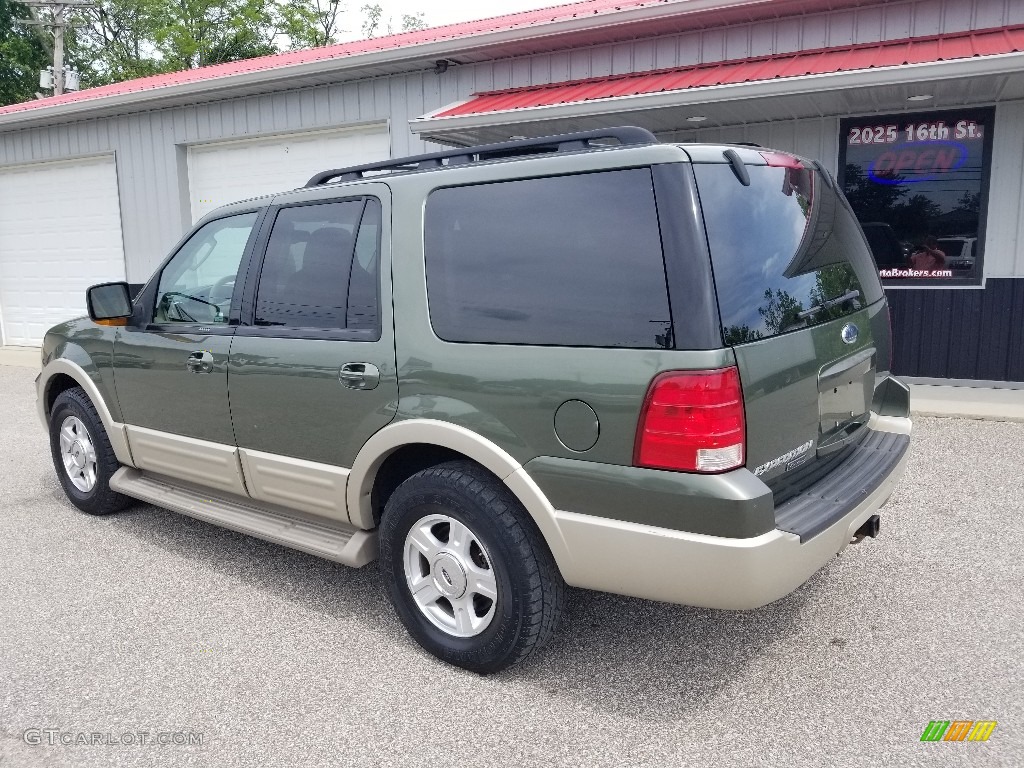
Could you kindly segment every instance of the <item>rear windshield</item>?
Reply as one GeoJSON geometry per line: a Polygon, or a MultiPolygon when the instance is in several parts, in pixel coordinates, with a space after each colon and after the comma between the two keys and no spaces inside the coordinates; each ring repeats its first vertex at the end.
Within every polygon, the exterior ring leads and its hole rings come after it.
{"type": "Polygon", "coordinates": [[[812,169],[765,166],[746,166],[751,182],[749,186],[742,185],[728,164],[698,164],[694,166],[711,255],[725,343],[734,346],[841,318],[883,297],[873,261],[857,221],[844,202],[812,169]]]}

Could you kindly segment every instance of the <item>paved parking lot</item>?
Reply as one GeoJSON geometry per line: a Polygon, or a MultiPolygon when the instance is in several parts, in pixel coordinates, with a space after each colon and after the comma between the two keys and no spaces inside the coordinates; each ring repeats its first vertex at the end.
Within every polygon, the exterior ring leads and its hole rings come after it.
{"type": "Polygon", "coordinates": [[[920,418],[908,475],[884,512],[881,538],[849,549],[794,595],[750,613],[715,612],[573,590],[566,620],[554,644],[530,663],[487,679],[445,666],[417,649],[391,614],[374,567],[355,571],[144,505],[116,516],[92,519],[67,504],[53,474],[45,437],[34,415],[33,369],[0,367],[0,766],[204,765],[643,766],[692,765],[984,766],[1024,764],[1024,679],[1020,661],[1024,645],[1024,424],[920,418]],[[920,743],[921,731],[931,719],[998,720],[988,743],[920,743]],[[202,745],[60,745],[81,732],[156,740],[160,734],[202,734],[202,745]]]}

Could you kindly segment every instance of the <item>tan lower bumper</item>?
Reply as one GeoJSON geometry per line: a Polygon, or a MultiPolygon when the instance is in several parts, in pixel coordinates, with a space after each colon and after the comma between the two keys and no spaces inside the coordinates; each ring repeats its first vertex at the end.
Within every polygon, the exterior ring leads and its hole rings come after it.
{"type": "MultiPolygon", "coordinates": [[[[656,600],[719,609],[754,609],[779,599],[795,590],[849,544],[856,530],[887,501],[904,472],[909,455],[908,451],[885,482],[838,522],[803,544],[796,535],[778,529],[750,539],[733,539],[688,533],[556,510],[557,525],[571,558],[560,566],[566,582],[574,586],[656,600]]],[[[909,431],[910,419],[900,419],[893,431],[909,431]]]]}

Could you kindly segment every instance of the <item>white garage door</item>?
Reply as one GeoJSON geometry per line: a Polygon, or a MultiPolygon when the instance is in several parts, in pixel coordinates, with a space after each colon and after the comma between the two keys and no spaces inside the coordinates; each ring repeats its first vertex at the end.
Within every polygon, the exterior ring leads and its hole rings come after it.
{"type": "Polygon", "coordinates": [[[70,162],[35,164],[0,170],[0,317],[5,345],[39,346],[46,330],[54,324],[86,313],[85,289],[92,284],[125,279],[125,270],[118,189],[113,155],[70,162]]]}
{"type": "Polygon", "coordinates": [[[388,159],[390,155],[390,137],[386,126],[380,125],[367,128],[299,133],[260,139],[242,140],[190,146],[188,152],[191,207],[194,222],[221,205],[257,196],[290,190],[302,186],[315,173],[324,170],[388,159]]]}

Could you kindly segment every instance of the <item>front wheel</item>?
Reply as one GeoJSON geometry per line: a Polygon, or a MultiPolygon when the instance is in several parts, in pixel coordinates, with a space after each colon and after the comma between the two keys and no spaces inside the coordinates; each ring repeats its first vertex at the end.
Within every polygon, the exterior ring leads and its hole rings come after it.
{"type": "Polygon", "coordinates": [[[81,387],[72,387],[57,396],[50,414],[50,444],[55,470],[68,499],[81,510],[90,514],[101,515],[118,511],[131,503],[131,499],[110,489],[109,480],[119,465],[95,407],[81,387]]]}
{"type": "Polygon", "coordinates": [[[407,630],[422,647],[447,663],[484,674],[498,671],[520,661],[544,645],[553,634],[562,610],[564,583],[547,546],[524,509],[503,483],[478,465],[466,460],[430,467],[405,480],[389,499],[380,522],[381,566],[392,603],[407,630]]]}

